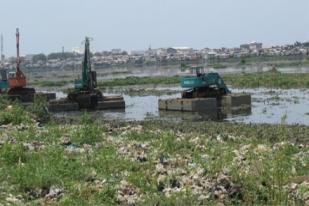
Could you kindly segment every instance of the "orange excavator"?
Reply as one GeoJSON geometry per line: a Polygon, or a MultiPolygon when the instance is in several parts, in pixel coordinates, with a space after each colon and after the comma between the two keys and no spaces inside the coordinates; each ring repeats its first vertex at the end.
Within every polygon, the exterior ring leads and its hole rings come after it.
{"type": "Polygon", "coordinates": [[[25,102],[29,101],[33,101],[35,90],[34,88],[27,88],[26,86],[27,84],[26,77],[20,68],[20,59],[19,42],[20,38],[19,34],[19,30],[17,27],[16,32],[16,46],[17,50],[16,65],[16,72],[10,72],[8,76],[8,82],[9,86],[8,95],[15,98],[25,102]]]}

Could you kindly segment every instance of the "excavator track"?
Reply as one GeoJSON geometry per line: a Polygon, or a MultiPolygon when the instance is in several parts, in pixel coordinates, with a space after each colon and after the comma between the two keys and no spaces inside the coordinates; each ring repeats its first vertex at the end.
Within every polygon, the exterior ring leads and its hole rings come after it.
{"type": "Polygon", "coordinates": [[[9,89],[8,94],[9,98],[13,99],[14,100],[19,100],[23,102],[32,102],[34,100],[35,90],[34,88],[30,88],[21,87],[17,88],[13,88],[9,89]]]}
{"type": "Polygon", "coordinates": [[[227,93],[224,90],[224,89],[208,87],[200,87],[198,88],[194,88],[186,90],[182,92],[182,98],[186,99],[193,98],[219,98],[227,93]]]}
{"type": "Polygon", "coordinates": [[[71,92],[68,94],[68,98],[70,101],[77,102],[79,106],[80,109],[93,109],[97,106],[98,102],[102,100],[103,98],[103,96],[101,92],[97,90],[93,90],[95,91],[77,91],[71,92]]]}

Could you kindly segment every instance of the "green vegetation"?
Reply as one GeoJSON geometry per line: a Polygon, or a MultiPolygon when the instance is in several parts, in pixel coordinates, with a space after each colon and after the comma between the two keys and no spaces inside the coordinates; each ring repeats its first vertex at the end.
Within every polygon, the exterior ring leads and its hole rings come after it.
{"type": "Polygon", "coordinates": [[[222,69],[227,68],[227,65],[221,64],[214,64],[212,67],[215,69],[222,69]]]}
{"type": "Polygon", "coordinates": [[[279,68],[286,67],[296,67],[309,66],[309,61],[307,60],[305,61],[296,61],[286,62],[282,62],[270,64],[267,65],[272,66],[279,68]]]}
{"type": "Polygon", "coordinates": [[[80,121],[62,121],[54,116],[43,125],[38,125],[36,116],[40,114],[45,100],[38,99],[35,107],[28,110],[22,109],[19,105],[1,98],[0,124],[0,204],[7,205],[152,205],[216,205],[220,202],[229,205],[304,205],[305,194],[309,191],[307,183],[309,167],[308,144],[309,126],[279,124],[278,125],[202,122],[181,122],[153,121],[121,123],[93,120],[85,113],[80,121]]]}
{"type": "Polygon", "coordinates": [[[129,77],[122,79],[116,79],[105,81],[98,82],[98,86],[101,87],[121,86],[131,85],[148,84],[172,84],[179,83],[180,77],[176,76],[172,77],[129,77]]]}
{"type": "Polygon", "coordinates": [[[50,119],[50,113],[48,112],[47,103],[47,98],[45,96],[41,96],[37,95],[34,100],[34,102],[30,107],[29,105],[29,110],[35,115],[37,120],[40,122],[48,122],[50,119]]]}
{"type": "MultiPolygon", "coordinates": [[[[226,75],[222,77],[226,83],[235,87],[243,87],[254,88],[258,87],[275,88],[281,88],[285,89],[292,88],[309,88],[309,73],[282,73],[275,71],[269,71],[271,72],[251,73],[247,73],[231,75],[226,75]]],[[[151,84],[155,85],[162,84],[180,84],[181,77],[177,76],[167,77],[129,77],[121,79],[117,79],[102,81],[98,81],[98,87],[102,89],[109,87],[119,86],[136,85],[140,85],[151,84]]],[[[31,83],[31,85],[35,85],[43,87],[59,87],[67,85],[72,82],[64,79],[60,81],[36,81],[31,83]]],[[[142,93],[136,90],[134,91],[126,91],[126,93],[142,93]]]]}
{"type": "Polygon", "coordinates": [[[38,81],[30,82],[29,84],[33,86],[48,87],[61,87],[69,84],[74,81],[64,80],[55,81],[49,80],[46,80],[42,81],[38,81]]]}
{"type": "Polygon", "coordinates": [[[234,87],[249,87],[254,88],[258,87],[277,88],[289,89],[290,88],[309,88],[309,74],[307,73],[291,73],[269,72],[264,72],[262,73],[257,73],[245,74],[225,76],[223,78],[226,83],[233,86],[234,87]]]}
{"type": "MultiPolygon", "coordinates": [[[[253,73],[247,74],[227,75],[222,77],[226,83],[235,87],[250,87],[254,88],[257,87],[280,88],[309,88],[309,74],[305,73],[298,73],[293,73],[292,74],[288,73],[273,72],[253,73]]],[[[116,79],[98,83],[100,87],[113,86],[117,86],[149,84],[179,84],[181,77],[176,76],[172,77],[130,77],[123,79],[116,79]]]]}

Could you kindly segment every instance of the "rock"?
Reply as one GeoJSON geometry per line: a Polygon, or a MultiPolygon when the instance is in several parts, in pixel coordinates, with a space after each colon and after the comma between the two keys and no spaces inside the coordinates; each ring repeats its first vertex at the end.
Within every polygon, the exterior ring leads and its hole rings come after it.
{"type": "Polygon", "coordinates": [[[209,199],[211,197],[209,195],[205,195],[201,194],[203,195],[199,195],[198,200],[201,201],[209,199]]]}
{"type": "Polygon", "coordinates": [[[295,176],[297,174],[296,169],[293,165],[291,171],[291,174],[295,176]]]}
{"type": "Polygon", "coordinates": [[[291,186],[290,187],[292,191],[295,191],[296,190],[298,185],[295,183],[291,183],[291,186]]]}
{"type": "Polygon", "coordinates": [[[228,135],[228,139],[234,141],[238,138],[232,135],[228,135]]]}
{"type": "Polygon", "coordinates": [[[83,146],[84,152],[88,153],[92,153],[93,151],[92,146],[88,144],[83,144],[83,146]]]}
{"type": "Polygon", "coordinates": [[[216,138],[217,141],[222,143],[223,142],[222,138],[223,139],[221,135],[218,135],[216,138]]]}
{"type": "Polygon", "coordinates": [[[305,192],[302,196],[304,201],[305,201],[309,200],[309,191],[305,192]]]}
{"type": "Polygon", "coordinates": [[[168,158],[166,156],[162,155],[161,155],[159,159],[159,162],[163,165],[167,165],[168,163],[168,158]]]}
{"type": "Polygon", "coordinates": [[[231,185],[233,186],[228,190],[229,197],[232,198],[242,199],[243,197],[241,189],[241,186],[236,184],[231,185]]]}
{"type": "Polygon", "coordinates": [[[165,188],[165,186],[163,182],[159,182],[157,186],[157,190],[160,192],[162,192],[165,188]]]}
{"type": "Polygon", "coordinates": [[[144,156],[139,156],[138,155],[137,160],[141,162],[146,162],[147,160],[148,159],[144,156]]]}
{"type": "Polygon", "coordinates": [[[40,149],[42,149],[46,146],[43,145],[46,143],[38,141],[37,141],[33,141],[30,143],[23,143],[23,146],[29,150],[31,151],[36,150],[36,151],[40,149]]]}
{"type": "Polygon", "coordinates": [[[91,169],[91,170],[87,175],[86,180],[90,182],[91,182],[95,181],[97,174],[96,170],[95,169],[91,169]]]}
{"type": "Polygon", "coordinates": [[[80,153],[84,153],[85,152],[84,148],[80,148],[74,145],[70,145],[66,147],[65,146],[65,151],[69,153],[75,153],[73,152],[80,153]]]}
{"type": "Polygon", "coordinates": [[[170,183],[172,188],[177,188],[175,187],[179,188],[181,187],[181,186],[180,182],[176,179],[172,179],[171,181],[170,179],[170,183]]]}
{"type": "Polygon", "coordinates": [[[5,200],[8,202],[13,204],[14,205],[24,205],[23,202],[16,197],[11,194],[10,193],[8,198],[7,196],[5,200]]]}
{"type": "Polygon", "coordinates": [[[94,180],[94,184],[95,184],[99,187],[101,187],[107,183],[107,180],[105,179],[101,180],[94,180]]]}
{"type": "Polygon", "coordinates": [[[145,144],[139,143],[135,143],[132,145],[136,148],[134,149],[139,149],[146,150],[148,146],[145,144]]]}
{"type": "Polygon", "coordinates": [[[44,197],[52,199],[60,197],[63,193],[64,191],[64,189],[53,186],[49,189],[49,193],[44,197]]]}
{"type": "Polygon", "coordinates": [[[255,150],[257,151],[255,152],[266,152],[270,150],[268,146],[266,145],[259,144],[259,146],[258,144],[255,150]]]}
{"type": "Polygon", "coordinates": [[[162,164],[157,164],[156,167],[155,171],[156,169],[156,173],[161,174],[166,174],[167,171],[162,164]]]}
{"type": "Polygon", "coordinates": [[[48,193],[49,195],[50,189],[49,187],[42,187],[40,192],[40,196],[43,197],[47,196],[48,193]]]}
{"type": "Polygon", "coordinates": [[[118,203],[119,203],[122,205],[135,205],[135,201],[136,203],[138,199],[139,198],[137,194],[137,189],[127,182],[128,181],[122,180],[120,183],[117,193],[117,197],[116,198],[118,203]]]}
{"type": "Polygon", "coordinates": [[[66,136],[62,138],[61,137],[60,143],[61,141],[61,145],[68,146],[72,144],[70,137],[66,136]]]}

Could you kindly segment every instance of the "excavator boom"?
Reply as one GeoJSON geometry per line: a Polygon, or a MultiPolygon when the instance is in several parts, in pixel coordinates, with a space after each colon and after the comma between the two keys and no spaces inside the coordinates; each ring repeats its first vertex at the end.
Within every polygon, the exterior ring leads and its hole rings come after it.
{"type": "Polygon", "coordinates": [[[9,81],[9,87],[12,88],[22,88],[26,86],[26,77],[23,73],[20,68],[20,59],[19,42],[19,38],[20,40],[19,34],[19,30],[17,27],[16,32],[16,47],[17,51],[16,64],[16,72],[10,73],[9,74],[8,83],[9,81]]]}
{"type": "Polygon", "coordinates": [[[75,88],[76,90],[93,91],[96,87],[96,72],[91,70],[90,51],[90,41],[88,37],[86,37],[85,42],[85,47],[84,58],[82,64],[82,79],[78,79],[74,81],[75,88]]]}

